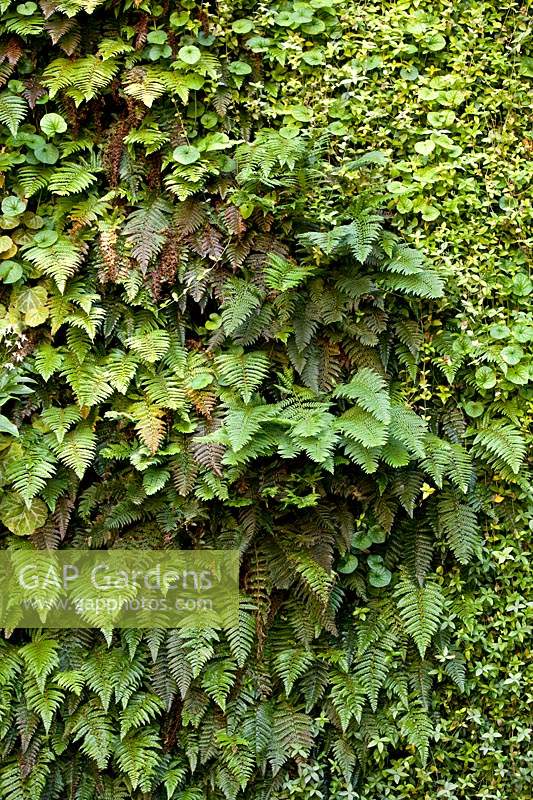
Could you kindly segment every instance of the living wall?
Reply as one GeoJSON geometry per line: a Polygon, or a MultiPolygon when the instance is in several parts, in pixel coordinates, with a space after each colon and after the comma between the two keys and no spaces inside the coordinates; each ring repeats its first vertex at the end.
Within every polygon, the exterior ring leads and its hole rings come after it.
{"type": "Polygon", "coordinates": [[[0,646],[1,798],[279,799],[527,798],[531,776],[528,713],[527,593],[533,583],[526,555],[530,501],[525,458],[531,410],[531,282],[528,271],[531,213],[528,117],[533,61],[526,53],[531,24],[526,5],[511,2],[355,3],[331,0],[277,3],[29,2],[1,2],[0,162],[3,185],[0,252],[3,352],[0,516],[5,548],[227,548],[241,551],[241,624],[232,630],[116,631],[6,631],[0,646]]]}

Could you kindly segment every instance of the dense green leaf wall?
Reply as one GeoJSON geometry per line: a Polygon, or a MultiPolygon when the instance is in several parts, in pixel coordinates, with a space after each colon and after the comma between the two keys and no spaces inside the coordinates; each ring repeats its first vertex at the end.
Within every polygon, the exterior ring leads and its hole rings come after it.
{"type": "Polygon", "coordinates": [[[60,798],[375,800],[379,798],[526,799],[531,779],[527,597],[533,583],[527,557],[531,503],[526,464],[531,407],[531,155],[530,104],[533,62],[527,51],[532,20],[526,3],[402,2],[356,4],[345,0],[274,3],[25,2],[3,0],[0,30],[0,168],[3,191],[0,246],[0,330],[4,367],[0,381],[0,515],[3,547],[236,548],[241,552],[241,625],[228,630],[123,631],[106,638],[100,631],[6,631],[0,645],[0,798],[60,798]]]}

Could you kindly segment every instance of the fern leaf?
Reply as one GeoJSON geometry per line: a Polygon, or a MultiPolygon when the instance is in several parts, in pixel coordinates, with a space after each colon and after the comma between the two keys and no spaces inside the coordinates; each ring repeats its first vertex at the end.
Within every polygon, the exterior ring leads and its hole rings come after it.
{"type": "Polygon", "coordinates": [[[377,448],[385,444],[387,440],[387,426],[371,413],[355,406],[342,414],[337,420],[336,425],[337,429],[350,439],[353,439],[364,447],[369,448],[377,448]]]}
{"type": "Polygon", "coordinates": [[[61,444],[66,433],[74,423],[79,422],[82,418],[78,407],[74,406],[68,406],[64,408],[56,407],[51,407],[42,412],[41,419],[45,424],[55,435],[58,443],[61,444]]]}
{"type": "Polygon", "coordinates": [[[0,95],[0,122],[8,127],[12,136],[16,136],[20,124],[27,114],[28,108],[27,102],[21,97],[14,95],[9,92],[2,92],[0,95]]]}
{"type": "Polygon", "coordinates": [[[426,423],[413,411],[409,408],[401,404],[391,404],[390,438],[399,441],[413,456],[420,458],[424,458],[425,453],[424,442],[427,431],[426,423]]]}
{"type": "Polygon", "coordinates": [[[478,431],[473,443],[474,450],[491,463],[510,468],[513,474],[519,474],[526,452],[526,446],[523,438],[518,429],[507,423],[495,422],[490,428],[482,429],[478,431]]]}
{"type": "Polygon", "coordinates": [[[303,649],[292,648],[283,651],[276,655],[274,661],[275,671],[282,679],[285,689],[286,695],[289,695],[297,679],[303,674],[313,661],[313,654],[309,651],[303,649]]]}
{"type": "Polygon", "coordinates": [[[164,420],[164,410],[148,401],[139,401],[129,406],[128,411],[136,421],[135,428],[142,442],[147,446],[151,453],[156,453],[164,438],[166,428],[164,420]]]}
{"type": "Polygon", "coordinates": [[[427,582],[422,586],[415,583],[405,576],[400,581],[395,592],[398,607],[406,632],[413,637],[422,658],[433,636],[438,629],[444,604],[444,599],[440,588],[436,583],[427,582]]]}
{"type": "Polygon", "coordinates": [[[358,401],[359,405],[377,419],[386,424],[390,423],[390,403],[389,396],[386,390],[387,385],[384,379],[372,369],[365,367],[358,371],[348,384],[337,386],[333,393],[334,397],[347,398],[358,401]]]}
{"type": "Polygon", "coordinates": [[[52,448],[57,456],[65,465],[74,470],[80,480],[93,459],[96,446],[96,436],[90,423],[82,423],[73,430],[65,434],[63,439],[52,444],[52,448]]]}
{"type": "Polygon", "coordinates": [[[401,722],[402,733],[406,736],[410,744],[414,745],[418,751],[423,767],[427,762],[429,747],[429,742],[434,733],[434,724],[425,711],[421,709],[410,709],[401,722]]]}
{"type": "Polygon", "coordinates": [[[459,561],[464,564],[468,563],[476,548],[480,544],[481,540],[478,528],[476,513],[470,505],[451,491],[446,491],[440,497],[437,505],[438,521],[438,526],[444,535],[452,551],[459,561]]]}
{"type": "Polygon", "coordinates": [[[246,353],[241,347],[232,352],[215,357],[215,362],[219,370],[222,382],[236,389],[246,404],[250,401],[253,393],[260,385],[268,374],[270,363],[267,355],[259,350],[246,353]]]}
{"type": "Polygon", "coordinates": [[[270,253],[268,259],[267,266],[264,271],[264,278],[266,286],[271,289],[280,292],[284,292],[297,287],[303,283],[312,273],[312,269],[308,266],[300,266],[275,253],[270,253]]]}
{"type": "Polygon", "coordinates": [[[224,285],[224,295],[225,299],[221,310],[221,314],[225,332],[229,335],[235,332],[252,314],[256,308],[260,305],[260,301],[257,288],[241,279],[234,278],[224,285]]]}
{"type": "Polygon", "coordinates": [[[28,672],[35,680],[37,685],[41,691],[43,691],[48,677],[59,666],[59,654],[58,656],[59,643],[51,639],[41,638],[21,647],[19,651],[28,672]]]}
{"type": "Polygon", "coordinates": [[[96,182],[97,178],[83,163],[65,162],[57,169],[52,174],[48,182],[48,189],[54,194],[61,196],[67,196],[80,193],[96,182]]]}
{"type": "Polygon", "coordinates": [[[66,236],[61,236],[54,244],[48,247],[31,246],[25,250],[25,258],[32,263],[45,274],[54,278],[60,292],[64,293],[67,280],[75,274],[81,266],[85,252],[82,245],[66,236]]]}

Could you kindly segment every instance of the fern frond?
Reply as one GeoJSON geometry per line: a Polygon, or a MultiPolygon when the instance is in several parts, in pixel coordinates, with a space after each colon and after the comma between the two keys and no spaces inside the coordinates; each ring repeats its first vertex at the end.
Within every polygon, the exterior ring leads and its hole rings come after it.
{"type": "Polygon", "coordinates": [[[254,311],[260,304],[259,294],[257,288],[251,284],[241,279],[233,278],[224,285],[223,290],[225,299],[221,311],[222,319],[225,331],[228,335],[233,333],[252,315],[254,311]]]}
{"type": "Polygon", "coordinates": [[[215,363],[219,371],[222,383],[234,388],[240,395],[246,404],[250,401],[253,393],[265,379],[268,373],[270,365],[268,357],[265,352],[257,351],[246,352],[241,348],[237,348],[232,352],[215,357],[215,363]]]}
{"type": "Polygon", "coordinates": [[[438,528],[444,535],[452,551],[459,561],[464,564],[468,562],[481,541],[476,514],[471,506],[452,491],[448,490],[440,496],[437,504],[438,528]]]}
{"type": "Polygon", "coordinates": [[[300,266],[275,253],[270,253],[268,259],[264,272],[264,278],[266,286],[274,291],[285,292],[302,284],[312,274],[313,270],[310,266],[300,266]]]}
{"type": "Polygon", "coordinates": [[[520,470],[526,454],[526,446],[520,431],[509,423],[495,421],[490,427],[479,430],[473,441],[473,449],[483,458],[501,468],[504,466],[509,468],[513,474],[518,474],[520,470]]]}
{"type": "Polygon", "coordinates": [[[364,367],[358,371],[348,384],[336,386],[332,396],[356,400],[363,409],[385,424],[390,423],[390,403],[386,381],[377,373],[370,368],[364,367]]]}
{"type": "Polygon", "coordinates": [[[6,91],[0,93],[0,122],[8,127],[11,134],[15,137],[20,124],[25,117],[28,111],[28,105],[24,98],[6,91]]]}
{"type": "Polygon", "coordinates": [[[394,593],[399,611],[406,631],[414,640],[422,658],[423,658],[431,639],[438,629],[444,605],[444,599],[440,587],[435,583],[427,582],[422,586],[415,583],[405,576],[400,581],[394,593]]]}
{"type": "Polygon", "coordinates": [[[82,423],[71,431],[65,434],[61,441],[52,442],[51,446],[56,455],[65,465],[74,470],[78,478],[82,478],[87,468],[92,462],[96,446],[96,436],[90,424],[86,423],[82,423]]]}

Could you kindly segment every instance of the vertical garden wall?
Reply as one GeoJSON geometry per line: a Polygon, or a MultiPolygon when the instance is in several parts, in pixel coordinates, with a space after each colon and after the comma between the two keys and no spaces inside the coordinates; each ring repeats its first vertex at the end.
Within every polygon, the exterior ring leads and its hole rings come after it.
{"type": "Polygon", "coordinates": [[[531,149],[531,19],[527,3],[314,0],[282,3],[220,2],[2,2],[0,29],[1,320],[0,513],[3,548],[229,549],[241,553],[240,625],[226,629],[124,630],[5,630],[0,645],[0,797],[9,800],[124,798],[182,800],[526,799],[531,781],[527,598],[533,582],[527,556],[531,503],[526,461],[531,411],[531,149]]]}

